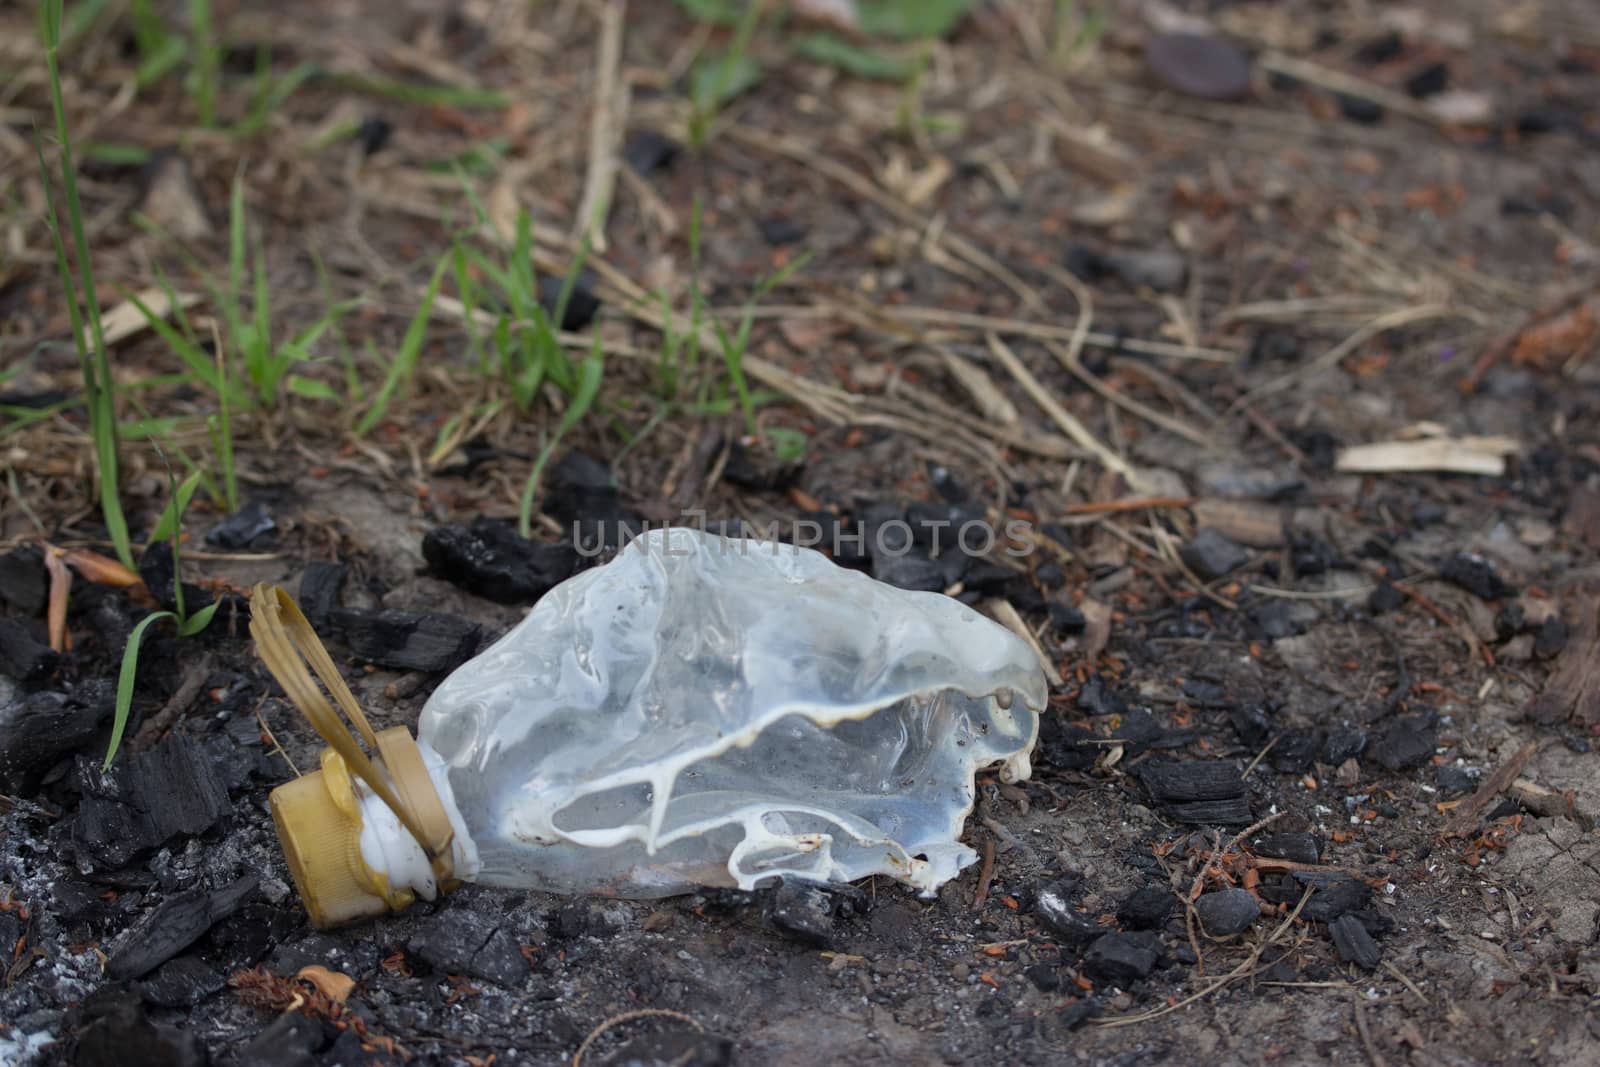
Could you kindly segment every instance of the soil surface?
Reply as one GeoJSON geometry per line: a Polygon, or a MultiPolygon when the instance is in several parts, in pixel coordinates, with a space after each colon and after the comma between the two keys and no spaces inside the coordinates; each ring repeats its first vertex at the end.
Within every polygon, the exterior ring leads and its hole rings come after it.
{"type": "MultiPolygon", "coordinates": [[[[593,520],[877,523],[951,516],[1025,523],[1031,552],[838,560],[1020,620],[1055,675],[1031,780],[1012,787],[983,774],[965,839],[982,858],[929,900],[884,879],[822,891],[802,884],[638,902],[468,888],[392,917],[319,933],[300,909],[267,809],[268,791],[316,763],[320,742],[254,656],[242,593],[265,580],[300,596],[374,725],[410,724],[446,671],[519,620],[539,593],[447,565],[424,545],[514,515],[530,462],[556,430],[565,399],[549,388],[523,413],[482,373],[460,314],[436,308],[416,376],[365,438],[349,430],[361,402],[294,397],[268,413],[236,412],[237,476],[257,515],[230,516],[202,491],[184,518],[183,580],[223,605],[200,637],[148,631],[122,752],[103,773],[117,672],[131,627],[172,594],[171,552],[147,550],[138,586],[108,585],[85,552],[110,555],[31,136],[51,112],[30,14],[0,9],[0,168],[7,256],[0,263],[4,490],[0,492],[0,1062],[103,1064],[629,1063],[1600,1064],[1600,438],[1600,44],[1586,3],[1115,5],[1075,49],[1052,48],[1049,3],[984,3],[929,49],[915,90],[856,78],[792,53],[803,19],[755,33],[765,75],[718,113],[702,151],[688,145],[683,87],[697,52],[728,41],[662,0],[628,4],[615,78],[605,77],[599,1],[535,5],[220,5],[227,123],[246,115],[257,54],[320,69],[248,137],[203,130],[176,76],[134,93],[128,26],[104,19],[66,50],[65,90],[77,140],[156,152],[137,164],[85,155],[81,194],[105,307],[168,276],[204,322],[226,265],[229,186],[239,175],[283,332],[310,324],[331,299],[356,301],[303,372],[337,392],[367,348],[393,356],[450,235],[475,227],[463,182],[478,192],[486,246],[529,211],[541,270],[563,271],[575,254],[597,114],[610,105],[622,167],[583,285],[601,304],[571,343],[606,351],[603,390],[543,476],[533,540],[558,545],[593,520]],[[683,313],[695,281],[730,328],[753,306],[745,372],[762,396],[751,438],[712,346],[672,405],[661,399],[659,299],[683,313]],[[488,108],[364,93],[360,78],[503,92],[488,108]],[[50,559],[72,578],[60,654],[49,652],[50,559]],[[1238,54],[1171,40],[1199,24],[1235,42],[1238,54]],[[809,256],[770,293],[758,283],[809,256]]],[[[113,342],[124,417],[206,464],[215,402],[149,330],[113,342]]],[[[122,491],[140,544],[168,497],[161,455],[130,431],[122,491]]]]}

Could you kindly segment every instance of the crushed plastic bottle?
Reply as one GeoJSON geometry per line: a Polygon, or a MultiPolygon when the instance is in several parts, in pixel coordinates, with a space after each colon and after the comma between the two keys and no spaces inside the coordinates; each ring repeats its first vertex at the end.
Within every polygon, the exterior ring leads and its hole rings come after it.
{"type": "Polygon", "coordinates": [[[324,756],[321,783],[299,779],[275,791],[273,807],[302,898],[320,926],[378,913],[445,891],[458,882],[630,897],[659,897],[707,886],[753,887],[778,875],[841,883],[880,873],[929,893],[976,858],[958,839],[974,800],[974,773],[996,766],[1003,781],[1026,779],[1047,687],[1034,652],[1011,632],[943,594],[903,591],[838,566],[811,549],[672,528],[643,534],[609,563],[568,580],[541,599],[523,622],[444,681],[423,709],[414,746],[402,727],[368,741],[383,754],[383,767],[350,775],[353,741],[324,756]],[[341,840],[322,847],[333,810],[341,840]]]}

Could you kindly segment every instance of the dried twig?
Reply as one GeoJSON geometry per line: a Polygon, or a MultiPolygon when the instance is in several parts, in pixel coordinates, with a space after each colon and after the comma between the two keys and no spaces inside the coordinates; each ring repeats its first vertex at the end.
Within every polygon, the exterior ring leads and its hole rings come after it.
{"type": "Polygon", "coordinates": [[[603,10],[596,68],[596,86],[594,95],[586,180],[573,230],[576,239],[587,235],[590,247],[598,254],[607,250],[605,230],[618,170],[619,138],[628,96],[628,87],[620,82],[620,65],[627,0],[610,0],[603,10]]]}
{"type": "Polygon", "coordinates": [[[1471,796],[1460,802],[1443,832],[1445,837],[1462,837],[1471,834],[1475,829],[1479,814],[1493,800],[1512,785],[1536,753],[1539,746],[1537,741],[1528,741],[1494,771],[1471,796]]]}

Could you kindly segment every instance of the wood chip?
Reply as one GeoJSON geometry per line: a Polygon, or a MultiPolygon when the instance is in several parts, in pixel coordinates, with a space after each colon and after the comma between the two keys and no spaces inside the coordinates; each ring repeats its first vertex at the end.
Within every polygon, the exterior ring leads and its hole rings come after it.
{"type": "Polygon", "coordinates": [[[1259,502],[1242,500],[1206,499],[1195,503],[1192,508],[1199,527],[1213,527],[1233,541],[1252,547],[1263,548],[1280,547],[1284,542],[1284,517],[1279,507],[1259,502]]]}
{"type": "Polygon", "coordinates": [[[1515,439],[1502,436],[1429,437],[1421,440],[1395,440],[1356,446],[1342,450],[1336,460],[1336,470],[1347,473],[1391,473],[1430,471],[1497,476],[1505,472],[1505,456],[1518,452],[1520,446],[1515,439]]]}
{"type": "MultiPolygon", "coordinates": [[[[149,322],[132,298],[120,302],[101,315],[101,325],[107,345],[115,345],[142,332],[149,327],[149,322]]],[[[136,294],[136,299],[158,318],[165,319],[171,316],[175,304],[169,297],[167,290],[160,288],[148,288],[136,294]]],[[[199,302],[200,296],[192,293],[177,293],[176,305],[188,309],[199,302]]]]}
{"type": "Polygon", "coordinates": [[[1549,724],[1568,719],[1586,727],[1600,724],[1600,589],[1592,586],[1576,599],[1581,607],[1580,619],[1543,691],[1530,708],[1528,716],[1536,722],[1549,724]]]}

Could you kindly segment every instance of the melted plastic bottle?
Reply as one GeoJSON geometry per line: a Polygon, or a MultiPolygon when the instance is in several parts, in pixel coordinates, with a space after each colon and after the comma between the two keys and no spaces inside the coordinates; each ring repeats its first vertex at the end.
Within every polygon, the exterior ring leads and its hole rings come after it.
{"type": "Polygon", "coordinates": [[[942,594],[904,591],[840,567],[809,549],[673,529],[653,531],[631,543],[613,562],[570,579],[545,596],[517,627],[445,680],[423,708],[413,749],[402,727],[383,733],[377,782],[350,775],[344,754],[325,755],[322,782],[288,784],[297,794],[272,805],[303,899],[322,926],[388,910],[462,882],[650,898],[721,884],[750,888],[777,875],[841,882],[881,873],[929,893],[976,858],[958,839],[974,800],[974,772],[995,765],[1006,782],[1026,778],[1047,687],[1034,652],[1011,632],[942,594]],[[341,845],[314,862],[309,811],[328,811],[327,794],[343,821],[341,845]]]}

